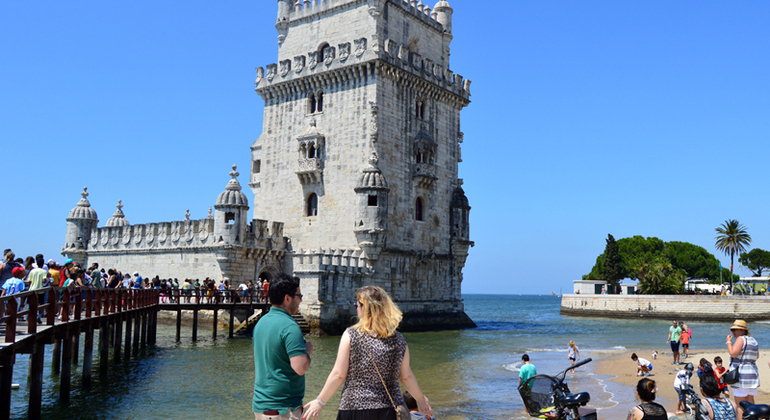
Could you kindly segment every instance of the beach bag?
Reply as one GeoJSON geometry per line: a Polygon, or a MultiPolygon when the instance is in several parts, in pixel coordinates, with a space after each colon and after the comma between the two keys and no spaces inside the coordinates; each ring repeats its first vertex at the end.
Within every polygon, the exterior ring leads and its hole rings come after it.
{"type": "Polygon", "coordinates": [[[722,377],[722,382],[728,385],[732,385],[739,382],[740,378],[739,373],[740,361],[742,360],[744,352],[747,346],[745,339],[744,340],[744,344],[743,349],[740,356],[738,365],[736,368],[729,371],[722,377]]]}
{"type": "Polygon", "coordinates": [[[359,330],[359,334],[361,334],[361,338],[372,360],[373,364],[387,394],[395,410],[397,419],[400,420],[411,420],[411,415],[408,408],[404,404],[396,405],[393,399],[381,374],[380,373],[370,349],[369,350],[369,345],[364,338],[362,333],[359,330]]]}

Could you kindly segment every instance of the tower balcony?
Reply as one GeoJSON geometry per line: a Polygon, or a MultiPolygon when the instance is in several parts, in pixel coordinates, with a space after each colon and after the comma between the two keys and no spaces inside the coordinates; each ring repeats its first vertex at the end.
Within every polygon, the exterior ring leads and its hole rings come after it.
{"type": "Polygon", "coordinates": [[[437,178],[436,173],[436,169],[435,165],[428,163],[418,163],[414,165],[413,177],[418,187],[429,188],[437,178]]]}
{"type": "Polygon", "coordinates": [[[302,185],[320,183],[322,179],[323,167],[322,159],[318,158],[304,158],[298,160],[298,169],[296,173],[302,185]]]}

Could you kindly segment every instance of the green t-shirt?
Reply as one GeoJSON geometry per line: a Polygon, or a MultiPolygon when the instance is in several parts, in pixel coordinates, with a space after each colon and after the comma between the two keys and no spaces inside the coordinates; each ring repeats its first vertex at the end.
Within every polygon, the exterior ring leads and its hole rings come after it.
{"type": "Polygon", "coordinates": [[[98,270],[94,270],[91,274],[92,286],[96,288],[102,288],[102,283],[101,272],[98,270]]]}
{"type": "Polygon", "coordinates": [[[282,414],[291,409],[301,407],[305,391],[305,377],[297,374],[290,365],[290,358],[298,355],[307,354],[304,338],[298,325],[288,312],[280,308],[271,307],[270,312],[259,320],[253,331],[253,343],[255,367],[255,381],[253,402],[252,407],[254,412],[263,412],[269,410],[277,410],[282,414]]]}
{"type": "Polygon", "coordinates": [[[520,369],[520,373],[521,383],[525,384],[528,379],[536,375],[537,374],[535,366],[533,364],[529,363],[530,364],[523,364],[520,369]]]}
{"type": "Polygon", "coordinates": [[[677,326],[678,327],[671,326],[670,329],[671,336],[670,341],[679,341],[681,332],[681,328],[677,326]]]}

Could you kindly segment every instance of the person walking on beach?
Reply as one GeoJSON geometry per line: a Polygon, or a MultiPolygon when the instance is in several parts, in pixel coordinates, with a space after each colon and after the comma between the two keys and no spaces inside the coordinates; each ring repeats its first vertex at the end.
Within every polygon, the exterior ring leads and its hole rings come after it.
{"type": "Polygon", "coordinates": [[[670,344],[671,349],[673,353],[673,360],[672,364],[679,364],[680,360],[679,348],[681,337],[681,330],[676,320],[672,321],[672,325],[669,329],[668,337],[666,341],[670,344]]]}
{"type": "Polygon", "coordinates": [[[254,394],[252,401],[252,409],[255,414],[255,420],[299,420],[302,415],[305,389],[305,374],[310,366],[313,349],[312,343],[305,341],[300,328],[292,316],[297,313],[302,297],[299,278],[282,274],[272,283],[268,292],[271,304],[271,310],[260,319],[253,331],[253,345],[255,368],[254,394]]]}
{"type": "Polygon", "coordinates": [[[520,379],[519,384],[519,388],[530,378],[537,375],[536,367],[530,363],[530,359],[528,354],[524,354],[521,359],[523,363],[521,367],[519,377],[520,379]]]}
{"type": "Polygon", "coordinates": [[[630,410],[626,420],[667,420],[669,416],[664,407],[659,404],[654,402],[657,390],[655,381],[647,378],[643,378],[638,383],[636,387],[636,391],[641,403],[630,410]]]}
{"type": "Polygon", "coordinates": [[[646,359],[637,357],[636,353],[632,353],[631,359],[637,363],[637,376],[648,376],[653,367],[651,362],[646,359]]]}
{"type": "Polygon", "coordinates": [[[739,377],[739,381],[733,387],[733,396],[737,407],[738,405],[738,417],[742,419],[743,411],[739,404],[742,400],[754,404],[754,398],[757,394],[757,390],[760,384],[759,374],[756,362],[759,352],[758,344],[755,338],[750,336],[748,327],[745,321],[740,319],[735,321],[730,328],[732,335],[728,335],[726,339],[726,344],[731,358],[729,370],[738,369],[739,377]],[[735,342],[731,342],[734,336],[735,342]]]}
{"type": "MultiPolygon", "coordinates": [[[[570,340],[568,344],[569,346],[568,354],[568,358],[571,362],[572,366],[574,366],[575,362],[575,361],[580,359],[580,355],[579,350],[574,342],[575,341],[570,340]]],[[[575,369],[571,369],[571,373],[575,373],[575,369]]]]}
{"type": "Polygon", "coordinates": [[[684,323],[680,321],[680,328],[681,332],[680,335],[683,358],[687,358],[689,355],[689,343],[691,335],[684,323]]]}

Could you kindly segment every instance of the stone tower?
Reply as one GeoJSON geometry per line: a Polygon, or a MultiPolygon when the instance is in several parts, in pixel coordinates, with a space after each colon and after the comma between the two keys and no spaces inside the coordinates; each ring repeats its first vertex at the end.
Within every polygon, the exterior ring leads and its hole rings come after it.
{"type": "Polygon", "coordinates": [[[439,1],[433,9],[417,0],[277,0],[278,63],[257,68],[256,90],[265,102],[263,132],[253,144],[250,186],[255,195],[254,218],[284,221],[284,234],[292,241],[282,269],[301,278],[304,298],[301,310],[312,326],[338,333],[355,314],[353,290],[372,283],[387,290],[405,313],[403,328],[410,329],[473,326],[472,321],[464,314],[461,293],[462,271],[470,247],[468,218],[469,206],[458,177],[460,157],[460,111],[469,104],[470,82],[449,69],[453,10],[446,0],[439,1]]]}
{"type": "Polygon", "coordinates": [[[247,198],[241,190],[241,186],[237,179],[238,174],[236,165],[233,165],[230,174],[232,178],[226,186],[225,190],[218,197],[214,207],[215,211],[214,218],[214,236],[217,243],[233,245],[240,245],[245,241],[248,221],[247,214],[249,207],[247,198]]]}
{"type": "Polygon", "coordinates": [[[92,208],[87,198],[88,196],[87,187],[83,187],[82,197],[74,208],[70,212],[67,218],[67,227],[65,239],[65,244],[62,250],[62,254],[66,254],[75,261],[80,263],[85,266],[88,245],[91,240],[92,231],[96,229],[98,222],[98,217],[96,211],[92,208]]]}

